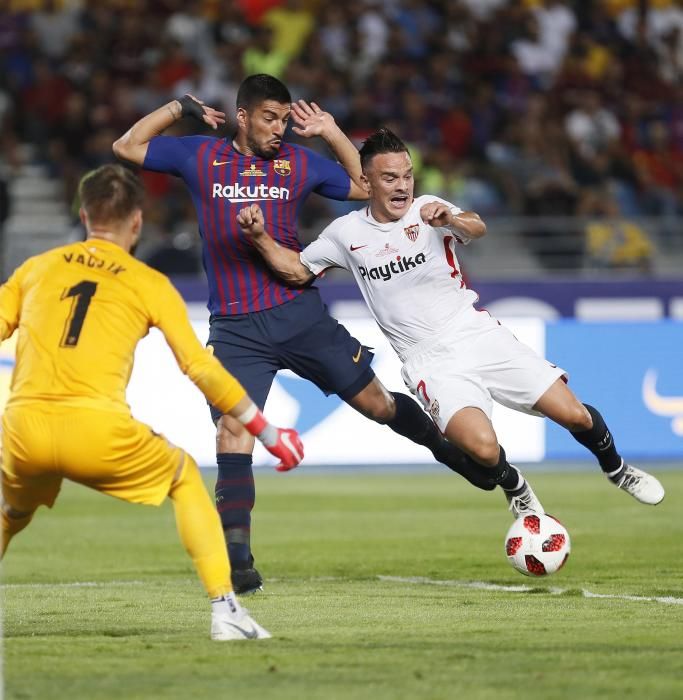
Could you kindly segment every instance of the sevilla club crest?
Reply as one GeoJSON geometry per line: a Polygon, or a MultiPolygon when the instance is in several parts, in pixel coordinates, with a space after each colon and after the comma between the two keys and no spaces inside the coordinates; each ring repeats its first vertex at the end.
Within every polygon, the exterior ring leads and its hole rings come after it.
{"type": "Polygon", "coordinates": [[[290,160],[274,160],[273,166],[276,173],[283,176],[288,176],[291,172],[290,160]]]}
{"type": "Polygon", "coordinates": [[[419,224],[415,224],[408,227],[404,228],[404,232],[405,234],[411,242],[415,242],[419,234],[419,224]]]}

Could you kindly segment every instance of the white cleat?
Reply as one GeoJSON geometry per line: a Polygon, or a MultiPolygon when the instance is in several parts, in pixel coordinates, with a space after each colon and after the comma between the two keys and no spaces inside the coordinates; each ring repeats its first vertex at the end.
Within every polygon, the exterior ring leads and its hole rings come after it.
{"type": "Polygon", "coordinates": [[[531,512],[538,514],[545,514],[544,509],[540,501],[531,488],[527,480],[521,493],[514,495],[506,491],[504,491],[509,504],[509,509],[512,513],[515,519],[531,512]]]}
{"type": "Polygon", "coordinates": [[[631,495],[638,501],[644,504],[653,505],[657,505],[664,499],[665,491],[660,482],[652,475],[628,464],[625,464],[623,473],[617,481],[613,481],[618,487],[631,495]]]}
{"type": "Polygon", "coordinates": [[[253,620],[249,615],[246,610],[241,609],[235,614],[213,612],[211,620],[211,639],[214,641],[222,641],[256,639],[267,639],[273,637],[270,633],[253,620]]]}
{"type": "Polygon", "coordinates": [[[215,641],[223,641],[253,639],[264,639],[271,638],[271,634],[252,619],[247,610],[240,605],[235,596],[234,591],[211,599],[212,612],[211,617],[211,639],[215,641]]]}

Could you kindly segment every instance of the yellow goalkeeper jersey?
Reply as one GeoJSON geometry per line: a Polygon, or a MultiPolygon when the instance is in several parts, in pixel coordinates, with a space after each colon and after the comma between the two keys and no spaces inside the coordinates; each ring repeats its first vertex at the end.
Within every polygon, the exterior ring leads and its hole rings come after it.
{"type": "Polygon", "coordinates": [[[224,412],[230,411],[245,395],[244,389],[200,343],[190,323],[184,302],[167,277],[134,258],[115,243],[99,239],[91,239],[51,250],[25,261],[0,289],[0,340],[6,339],[18,328],[16,359],[8,405],[38,401],[65,402],[69,405],[128,411],[125,393],[132,369],[134,349],[151,327],[158,327],[171,348],[180,368],[199,388],[211,403],[224,412]]]}

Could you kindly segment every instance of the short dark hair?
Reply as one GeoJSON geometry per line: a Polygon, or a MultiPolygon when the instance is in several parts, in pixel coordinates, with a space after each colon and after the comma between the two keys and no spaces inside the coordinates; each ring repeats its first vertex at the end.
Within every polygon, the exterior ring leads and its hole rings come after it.
{"type": "Polygon", "coordinates": [[[364,142],[359,152],[360,154],[361,166],[364,171],[372,158],[377,154],[409,152],[409,150],[405,143],[393,132],[389,128],[382,127],[369,136],[364,142]]]}
{"type": "Polygon", "coordinates": [[[80,181],[78,193],[81,206],[85,211],[91,223],[111,223],[125,220],[137,209],[142,209],[144,198],[144,189],[138,177],[129,169],[117,164],[107,164],[87,173],[80,181]]]}
{"type": "Polygon", "coordinates": [[[237,95],[236,104],[238,108],[242,108],[248,111],[265,101],[270,100],[284,104],[291,104],[291,96],[287,87],[278,79],[273,76],[266,74],[255,74],[244,79],[239,87],[237,95]]]}

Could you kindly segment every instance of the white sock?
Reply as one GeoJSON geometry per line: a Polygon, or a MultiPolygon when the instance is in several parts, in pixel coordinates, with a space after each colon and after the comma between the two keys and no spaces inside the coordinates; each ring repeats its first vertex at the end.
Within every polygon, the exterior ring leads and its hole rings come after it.
{"type": "Polygon", "coordinates": [[[241,610],[239,603],[236,598],[234,592],[230,592],[229,594],[216,598],[211,598],[212,612],[223,614],[227,614],[233,616],[238,614],[241,610]]]}
{"type": "Polygon", "coordinates": [[[612,478],[616,476],[623,468],[624,466],[624,461],[622,457],[622,459],[619,468],[611,472],[607,472],[606,474],[608,478],[612,478]]]}
{"type": "Polygon", "coordinates": [[[518,479],[517,483],[513,488],[507,489],[502,489],[509,493],[519,491],[525,484],[525,479],[521,472],[514,467],[515,466],[510,465],[513,470],[514,468],[518,475],[518,479]]]}

